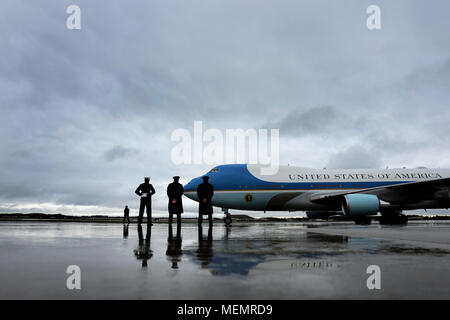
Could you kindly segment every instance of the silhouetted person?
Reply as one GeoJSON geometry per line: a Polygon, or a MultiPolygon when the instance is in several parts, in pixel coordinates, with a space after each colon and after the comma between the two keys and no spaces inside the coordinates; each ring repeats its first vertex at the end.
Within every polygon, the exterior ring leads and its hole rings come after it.
{"type": "Polygon", "coordinates": [[[147,223],[152,226],[152,220],[151,201],[151,197],[154,193],[155,195],[155,190],[151,184],[149,183],[150,179],[149,177],[145,177],[144,179],[144,183],[139,185],[139,186],[135,191],[136,194],[141,197],[140,202],[140,207],[139,211],[138,224],[142,223],[144,211],[144,210],[146,206],[147,219],[147,223]]]}
{"type": "Polygon", "coordinates": [[[139,237],[138,245],[139,243],[138,249],[134,250],[135,255],[138,260],[142,260],[142,266],[143,268],[148,266],[147,260],[148,261],[153,256],[153,252],[150,249],[151,231],[151,227],[147,226],[146,236],[145,239],[145,243],[144,241],[142,228],[141,224],[138,224],[138,239],[139,237]]]}
{"type": "Polygon", "coordinates": [[[177,232],[175,237],[173,237],[172,226],[173,225],[169,224],[169,231],[168,244],[166,254],[168,260],[172,262],[171,268],[174,269],[178,269],[178,264],[181,260],[182,253],[181,246],[182,246],[181,229],[179,226],[181,226],[181,224],[177,224],[177,228],[177,232]]]}
{"type": "Polygon", "coordinates": [[[212,259],[213,258],[212,241],[212,225],[209,225],[208,230],[208,235],[206,239],[203,235],[203,229],[201,225],[198,228],[198,242],[197,257],[198,259],[201,263],[202,268],[206,268],[209,263],[212,259]]]}
{"type": "Polygon", "coordinates": [[[129,209],[127,205],[126,205],[124,209],[124,216],[123,221],[124,225],[125,223],[126,218],[127,220],[128,225],[130,223],[129,214],[129,209]]]}
{"type": "Polygon", "coordinates": [[[125,240],[128,236],[128,224],[124,224],[123,227],[123,237],[125,240]]]}
{"type": "Polygon", "coordinates": [[[179,183],[180,176],[173,176],[174,182],[170,183],[167,188],[167,193],[169,200],[168,206],[169,216],[169,224],[172,224],[174,213],[177,217],[177,225],[181,223],[181,215],[183,212],[182,196],[184,191],[183,185],[179,183]]]}
{"type": "Polygon", "coordinates": [[[214,194],[214,189],[212,185],[208,182],[209,178],[208,176],[203,176],[203,183],[199,184],[197,191],[197,195],[199,199],[199,218],[198,222],[200,226],[204,215],[208,215],[209,222],[209,226],[212,227],[213,221],[212,222],[213,209],[211,200],[214,194]]]}

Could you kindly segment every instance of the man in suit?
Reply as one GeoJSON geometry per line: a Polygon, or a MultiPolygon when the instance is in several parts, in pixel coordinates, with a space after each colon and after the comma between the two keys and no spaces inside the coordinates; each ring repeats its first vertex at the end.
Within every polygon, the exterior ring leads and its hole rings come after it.
{"type": "Polygon", "coordinates": [[[214,194],[214,189],[212,185],[208,182],[209,178],[208,176],[203,176],[203,183],[199,184],[197,191],[197,195],[199,199],[199,218],[198,222],[200,226],[204,215],[208,215],[209,222],[209,226],[212,227],[213,223],[212,218],[213,212],[212,201],[211,201],[214,194]]]}
{"type": "Polygon", "coordinates": [[[151,200],[151,196],[156,193],[154,188],[153,188],[152,184],[149,183],[150,179],[149,177],[145,177],[144,179],[144,183],[140,184],[136,190],[135,189],[135,193],[139,196],[140,196],[140,207],[139,211],[138,224],[141,224],[143,219],[144,209],[146,208],[147,217],[147,221],[148,225],[153,225],[152,223],[151,200]]]}
{"type": "Polygon", "coordinates": [[[173,176],[174,182],[170,183],[167,188],[167,195],[169,199],[168,207],[169,215],[169,223],[171,226],[173,218],[174,213],[177,217],[177,227],[181,225],[181,215],[183,212],[182,196],[184,191],[183,185],[179,183],[180,176],[173,176]]]}

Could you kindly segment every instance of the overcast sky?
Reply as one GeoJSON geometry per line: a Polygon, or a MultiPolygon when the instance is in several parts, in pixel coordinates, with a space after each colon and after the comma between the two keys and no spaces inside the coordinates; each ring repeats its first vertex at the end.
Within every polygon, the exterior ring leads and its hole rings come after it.
{"type": "MultiPolygon", "coordinates": [[[[158,191],[154,198],[154,211],[164,213],[167,207],[165,189],[174,174],[180,175],[183,183],[209,170],[210,165],[174,165],[170,156],[175,143],[170,140],[174,128],[193,129],[194,120],[202,120],[205,129],[280,128],[280,163],[319,168],[417,167],[450,167],[450,36],[450,1],[384,1],[380,0],[290,1],[239,0],[127,1],[37,1],[1,0],[0,9],[0,212],[41,212],[75,214],[120,214],[127,203],[135,215],[139,199],[132,192],[147,174],[158,191]],[[381,30],[371,31],[366,28],[366,9],[371,3],[381,7],[381,30]],[[81,30],[68,30],[66,9],[72,3],[81,7],[81,30]]],[[[185,199],[185,210],[196,211],[195,202],[185,199]]]]}

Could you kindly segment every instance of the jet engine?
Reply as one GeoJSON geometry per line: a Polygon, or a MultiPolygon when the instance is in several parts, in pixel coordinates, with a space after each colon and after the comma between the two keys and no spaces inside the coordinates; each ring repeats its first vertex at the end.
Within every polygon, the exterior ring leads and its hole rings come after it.
{"type": "Polygon", "coordinates": [[[346,216],[365,216],[375,214],[379,212],[380,208],[380,201],[376,195],[360,194],[348,194],[343,197],[342,202],[342,210],[346,216]]]}

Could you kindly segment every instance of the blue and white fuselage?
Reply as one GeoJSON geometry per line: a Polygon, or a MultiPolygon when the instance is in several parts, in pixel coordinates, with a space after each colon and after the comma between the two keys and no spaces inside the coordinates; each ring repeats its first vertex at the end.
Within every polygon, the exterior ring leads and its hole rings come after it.
{"type": "MultiPolygon", "coordinates": [[[[356,208],[368,208],[367,212],[373,213],[378,201],[378,212],[383,207],[394,207],[398,210],[436,208],[446,208],[450,206],[449,189],[450,169],[428,169],[424,168],[410,169],[314,169],[291,166],[280,166],[278,173],[274,175],[261,175],[261,165],[231,164],[217,166],[207,173],[210,182],[214,187],[215,192],[212,201],[214,206],[230,209],[266,211],[274,210],[298,211],[341,211],[356,212],[356,208]]],[[[192,179],[184,188],[186,196],[198,202],[196,192],[197,187],[202,181],[202,177],[192,179]]]]}

